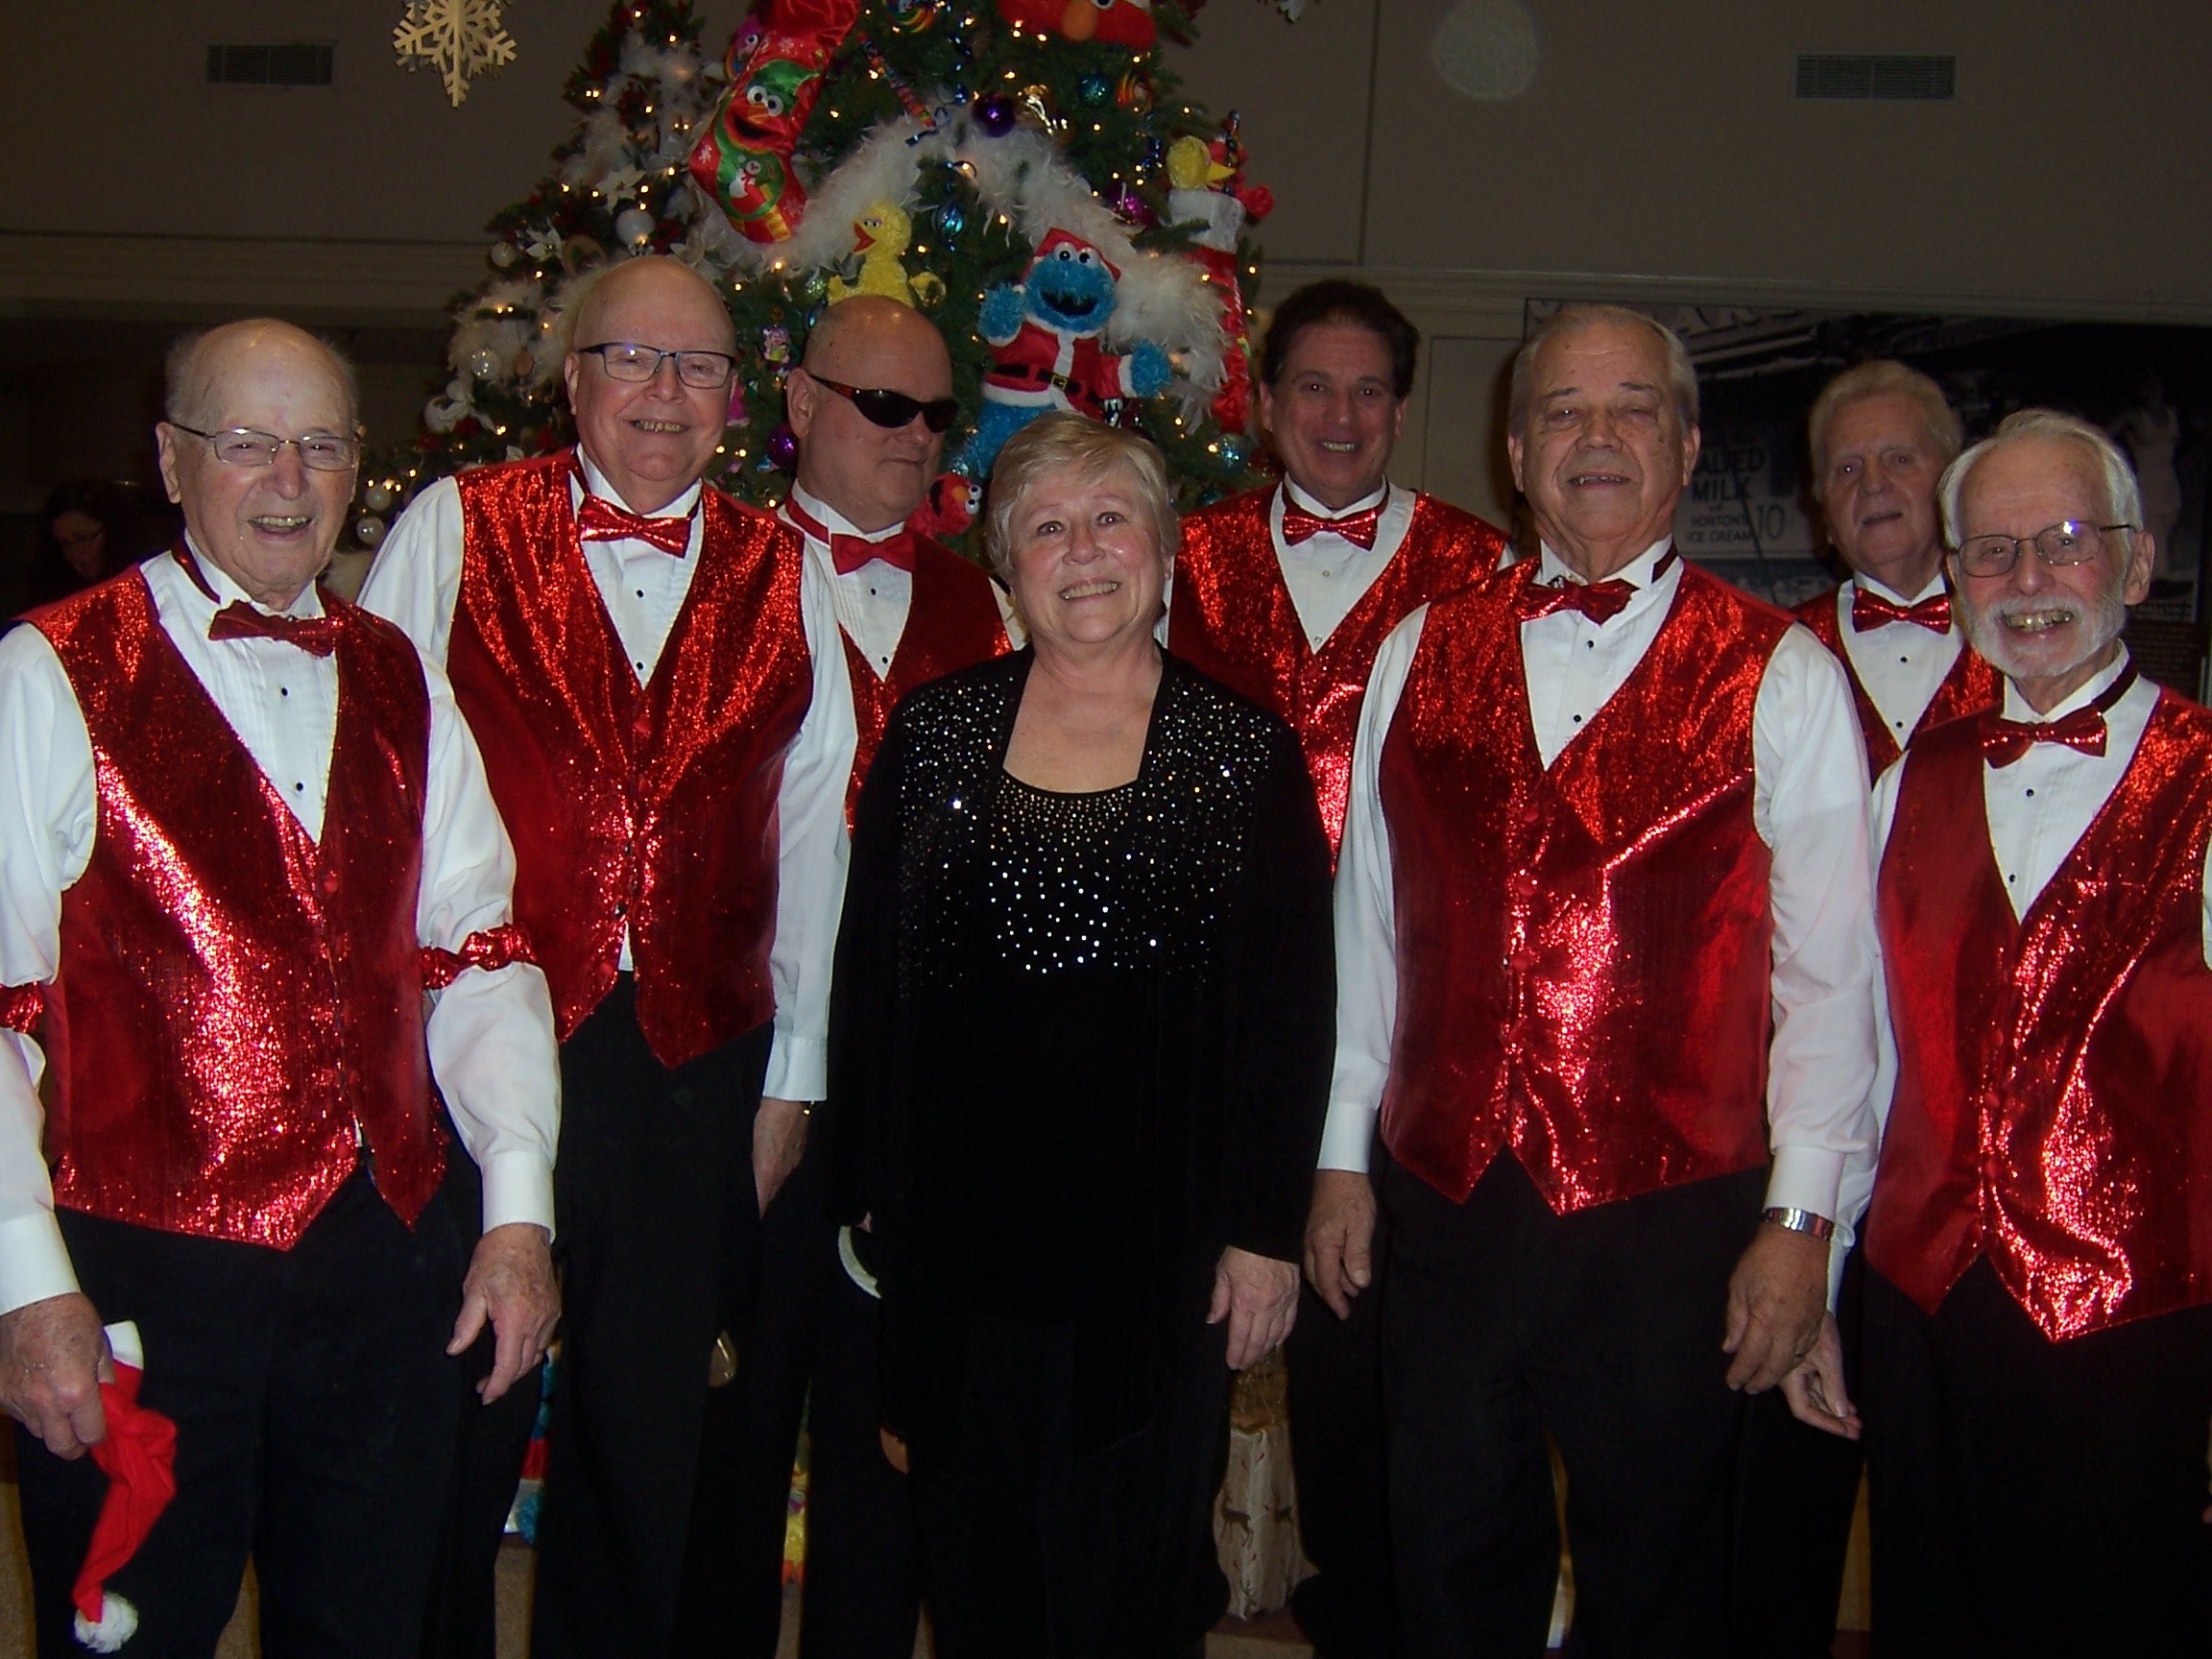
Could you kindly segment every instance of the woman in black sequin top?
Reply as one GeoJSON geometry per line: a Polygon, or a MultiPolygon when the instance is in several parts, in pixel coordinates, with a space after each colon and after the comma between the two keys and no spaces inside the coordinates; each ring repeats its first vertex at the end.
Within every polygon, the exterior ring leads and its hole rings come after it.
{"type": "Polygon", "coordinates": [[[1163,462],[1144,440],[1073,416],[1046,416],[1006,444],[994,475],[988,544],[1028,628],[1031,648],[917,690],[895,713],[860,801],[833,987],[827,1136],[842,1218],[865,1216],[882,1290],[885,1406],[891,1431],[906,1440],[938,1654],[1144,1656],[1190,1652],[1223,1602],[1210,1515],[1225,1451],[1227,1380],[1286,1334],[1332,1061],[1334,994],[1328,854],[1298,742],[1282,721],[1162,652],[1153,637],[1177,531],[1163,462]]]}

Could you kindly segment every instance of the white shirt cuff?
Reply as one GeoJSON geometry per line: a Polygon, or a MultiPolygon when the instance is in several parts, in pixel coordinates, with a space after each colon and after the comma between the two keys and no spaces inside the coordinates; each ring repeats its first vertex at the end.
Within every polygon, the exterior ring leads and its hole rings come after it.
{"type": "Polygon", "coordinates": [[[42,1209],[0,1222],[0,1314],[36,1302],[79,1290],[70,1259],[52,1212],[42,1209]]]}
{"type": "Polygon", "coordinates": [[[1334,1099],[1328,1113],[1317,1166],[1321,1169],[1338,1169],[1368,1173],[1376,1116],[1375,1111],[1359,1099],[1334,1099]]]}
{"type": "MultiPolygon", "coordinates": [[[[513,1223],[528,1223],[543,1227],[550,1236],[554,1230],[553,1176],[551,1164],[534,1149],[517,1149],[492,1154],[481,1168],[483,1231],[513,1223]]],[[[468,1156],[465,1149],[455,1146],[448,1156],[468,1156]]]]}
{"type": "Polygon", "coordinates": [[[1800,1209],[1832,1220],[1838,1217],[1839,1189],[1845,1157],[1841,1152],[1798,1145],[1776,1146],[1766,1199],[1767,1208],[1800,1209]]]}
{"type": "Polygon", "coordinates": [[[827,1045],[825,1038],[801,1038],[779,1028],[775,1033],[762,1091],[763,1097],[805,1102],[820,1101],[826,1096],[827,1045]]]}

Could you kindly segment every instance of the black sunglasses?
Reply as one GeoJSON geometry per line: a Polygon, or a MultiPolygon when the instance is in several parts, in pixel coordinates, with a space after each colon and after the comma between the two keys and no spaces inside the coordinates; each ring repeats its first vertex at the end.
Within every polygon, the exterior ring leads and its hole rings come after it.
{"type": "Polygon", "coordinates": [[[850,400],[863,417],[879,427],[896,430],[908,424],[919,415],[931,434],[942,434],[950,428],[958,415],[957,399],[950,397],[924,402],[893,390],[857,388],[833,381],[806,370],[809,378],[850,400]]]}

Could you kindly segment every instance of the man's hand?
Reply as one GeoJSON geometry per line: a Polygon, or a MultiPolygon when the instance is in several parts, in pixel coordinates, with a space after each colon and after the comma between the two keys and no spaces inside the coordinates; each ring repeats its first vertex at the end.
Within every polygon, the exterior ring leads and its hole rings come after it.
{"type": "Polygon", "coordinates": [[[89,1299],[77,1291],[31,1303],[0,1316],[0,1406],[41,1439],[58,1457],[76,1458],[106,1436],[106,1425],[98,1385],[108,1353],[102,1323],[89,1299]]]}
{"type": "Polygon", "coordinates": [[[547,1230],[535,1224],[517,1222],[494,1227],[479,1238],[465,1280],[463,1303],[446,1353],[459,1356],[474,1343],[488,1319],[495,1334],[493,1370],[476,1387],[487,1407],[499,1399],[542,1358],[560,1317],[560,1293],[552,1271],[547,1230]]]}
{"type": "Polygon", "coordinates": [[[1845,1389],[1839,1332],[1833,1314],[1824,1314],[1814,1346],[1780,1384],[1792,1414],[1801,1422],[1848,1440],[1859,1440],[1863,1431],[1861,1419],[1845,1389]]]}
{"type": "Polygon", "coordinates": [[[1373,1277],[1371,1256],[1376,1218],[1376,1203],[1370,1179],[1362,1172],[1336,1169],[1316,1170],[1305,1238],[1304,1265],[1308,1280],[1339,1319],[1349,1318],[1352,1298],[1371,1285],[1373,1277]]]}
{"type": "Polygon", "coordinates": [[[1252,1254],[1233,1246],[1226,1248],[1217,1265],[1208,1324],[1229,1319],[1227,1363],[1232,1370],[1244,1370],[1287,1337],[1295,1320],[1299,1268],[1293,1263],[1252,1254]]]}
{"type": "Polygon", "coordinates": [[[1733,1274],[1728,1292],[1723,1351],[1735,1357],[1726,1377],[1729,1387],[1757,1393],[1775,1386],[1813,1350],[1826,1314],[1825,1298],[1829,1241],[1763,1221],[1733,1274]]]}
{"type": "Polygon", "coordinates": [[[808,1120],[805,1103],[763,1096],[753,1126],[753,1168],[759,1210],[763,1214],[799,1164],[805,1149],[808,1120]]]}

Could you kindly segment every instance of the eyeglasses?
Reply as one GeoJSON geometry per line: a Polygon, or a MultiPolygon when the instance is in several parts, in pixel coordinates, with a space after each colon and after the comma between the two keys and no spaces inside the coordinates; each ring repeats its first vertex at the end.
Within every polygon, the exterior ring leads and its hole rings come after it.
{"type": "Polygon", "coordinates": [[[808,378],[849,399],[863,417],[878,426],[895,430],[905,426],[919,415],[930,434],[941,434],[949,429],[958,415],[958,400],[950,397],[926,401],[887,389],[862,389],[830,380],[808,370],[808,378]]]}
{"type": "Polygon", "coordinates": [[[1956,552],[1963,573],[1978,577],[2002,576],[2014,568],[2023,548],[2032,544],[2043,563],[2051,566],[2070,566],[2091,562],[2103,551],[2105,533],[2139,530],[2138,526],[2124,523],[2102,525],[2067,520],[2049,526],[2030,537],[2015,538],[1999,535],[1984,535],[1966,539],[1956,552]]]}
{"type": "Polygon", "coordinates": [[[598,354],[608,377],[621,382],[641,383],[654,380],[663,360],[674,359],[678,379],[685,386],[702,390],[718,389],[728,384],[735,370],[735,359],[723,353],[702,350],[665,350],[635,343],[618,342],[577,348],[577,354],[598,354]]]}
{"type": "Polygon", "coordinates": [[[279,451],[288,445],[298,450],[302,465],[309,469],[333,472],[349,470],[357,465],[361,446],[357,437],[315,433],[300,439],[281,439],[270,433],[242,427],[207,432],[171,421],[172,428],[208,441],[218,461],[242,468],[265,468],[273,466],[279,451]]]}

